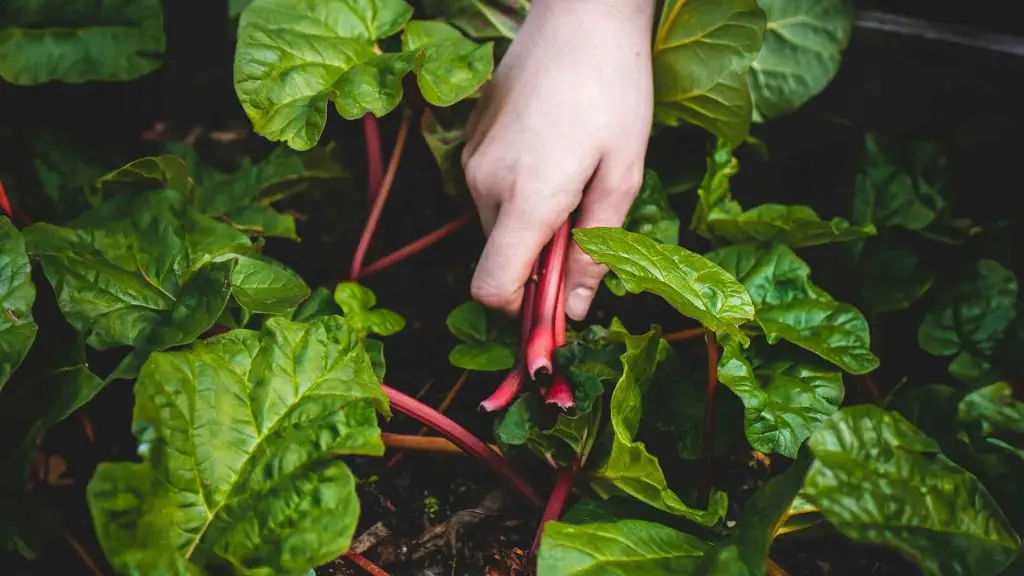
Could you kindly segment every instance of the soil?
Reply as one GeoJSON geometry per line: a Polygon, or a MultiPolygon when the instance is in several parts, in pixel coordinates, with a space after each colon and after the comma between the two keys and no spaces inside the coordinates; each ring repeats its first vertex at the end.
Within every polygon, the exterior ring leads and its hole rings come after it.
{"type": "MultiPolygon", "coordinates": [[[[857,32],[835,84],[799,114],[754,130],[767,145],[772,162],[763,162],[749,146],[740,155],[742,170],[734,185],[743,202],[756,203],[761,198],[814,205],[823,216],[848,215],[852,164],[863,127],[952,141],[960,187],[968,193],[1001,189],[1015,180],[1015,141],[1023,126],[1017,107],[1023,62],[964,49],[857,32]]],[[[93,148],[110,147],[131,159],[146,153],[138,135],[159,120],[167,123],[169,132],[182,138],[196,125],[209,132],[248,126],[231,89],[231,26],[217,2],[179,0],[167,6],[168,63],[156,74],[128,84],[18,88],[0,85],[0,170],[9,188],[31,180],[31,159],[24,154],[23,130],[41,123],[93,148]]],[[[390,452],[382,459],[347,459],[357,474],[363,511],[357,535],[380,522],[390,534],[364,553],[393,574],[523,574],[538,515],[506,493],[496,515],[473,513],[499,486],[488,471],[462,456],[410,453],[389,470],[390,452]],[[420,558],[417,538],[456,515],[464,529],[429,540],[436,550],[420,558]]],[[[446,362],[452,339],[445,326],[446,313],[469,298],[468,285],[484,241],[472,224],[426,252],[366,280],[381,304],[404,315],[408,328],[386,340],[389,384],[436,406],[461,373],[446,362]]],[[[9,574],[90,574],[81,556],[88,556],[102,574],[110,573],[94,537],[83,493],[97,461],[134,459],[135,443],[130,433],[132,397],[129,382],[108,385],[81,413],[52,428],[41,447],[42,453],[59,456],[49,468],[66,464],[66,486],[40,485],[35,495],[59,512],[64,526],[32,563],[5,553],[2,563],[9,574]]],[[[289,208],[299,215],[300,244],[270,240],[265,251],[296,269],[312,286],[330,286],[344,278],[367,211],[360,125],[333,118],[324,137],[337,140],[353,178],[334,189],[292,199],[289,208]]],[[[465,199],[447,197],[430,154],[420,139],[412,137],[368,262],[442,225],[470,208],[465,199]]],[[[826,528],[780,538],[771,557],[792,576],[911,575],[917,570],[890,550],[855,545],[826,528]]],[[[898,315],[873,329],[885,362],[875,378],[884,395],[900,378],[923,365],[904,331],[918,323],[898,315]]],[[[669,331],[693,327],[661,302],[645,297],[611,298],[605,293],[596,302],[592,320],[602,323],[617,315],[633,330],[645,330],[653,322],[669,331]]],[[[502,376],[473,373],[447,413],[483,439],[490,439],[493,419],[475,408],[502,376]]],[[[651,162],[667,179],[684,179],[690,166],[679,164],[687,149],[701,150],[704,141],[692,130],[657,134],[651,162]]],[[[715,475],[740,505],[768,476],[743,454],[718,459],[715,475]]],[[[840,299],[857,300],[834,249],[825,248],[806,251],[818,282],[840,299]]],[[[516,464],[543,494],[554,476],[539,463],[525,459],[516,464]]],[[[964,202],[964,209],[973,218],[997,217],[1000,205],[994,202],[964,202]]],[[[365,573],[346,559],[316,569],[320,576],[365,573]]],[[[415,434],[420,425],[398,414],[383,426],[387,432],[415,434]]],[[[396,114],[381,121],[385,151],[390,150],[397,124],[396,114]]],[[[89,362],[101,374],[117,363],[116,355],[93,354],[89,362]]],[[[257,157],[271,148],[254,136],[236,144],[257,157]]],[[[673,196],[681,215],[691,213],[694,194],[673,196]]],[[[707,248],[702,239],[686,235],[682,243],[698,251],[707,248]]],[[[1004,246],[1024,246],[1018,230],[1004,246]]],[[[670,477],[686,476],[686,470],[666,470],[670,477]]]]}

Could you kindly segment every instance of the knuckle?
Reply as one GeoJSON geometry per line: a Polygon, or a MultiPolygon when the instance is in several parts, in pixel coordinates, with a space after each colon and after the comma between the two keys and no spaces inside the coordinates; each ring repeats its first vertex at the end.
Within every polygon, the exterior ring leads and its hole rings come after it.
{"type": "Polygon", "coordinates": [[[623,169],[616,172],[610,179],[609,186],[615,193],[622,194],[627,194],[631,196],[638,194],[643,184],[644,172],[644,168],[642,163],[636,163],[628,166],[623,169]]]}
{"type": "Polygon", "coordinates": [[[506,312],[511,312],[514,308],[512,300],[512,294],[505,290],[501,289],[488,281],[475,278],[471,284],[471,296],[475,301],[488,308],[494,309],[506,312]]]}

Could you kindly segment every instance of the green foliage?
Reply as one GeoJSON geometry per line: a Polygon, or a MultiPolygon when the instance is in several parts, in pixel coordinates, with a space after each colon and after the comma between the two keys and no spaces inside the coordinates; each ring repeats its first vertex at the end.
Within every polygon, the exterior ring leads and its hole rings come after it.
{"type": "Polygon", "coordinates": [[[754,105],[754,117],[757,122],[794,112],[826,87],[838,71],[842,54],[849,41],[853,23],[852,10],[846,0],[758,0],[758,4],[766,12],[767,22],[763,46],[750,70],[749,82],[754,105]]]}
{"type": "Polygon", "coordinates": [[[892,546],[916,562],[929,574],[998,574],[1016,555],[1020,540],[984,486],[973,476],[944,457],[938,444],[900,416],[872,406],[859,406],[843,410],[817,430],[809,441],[816,460],[808,473],[805,490],[827,519],[851,539],[892,546]]]}
{"type": "Polygon", "coordinates": [[[340,115],[351,120],[370,113],[380,117],[394,109],[403,98],[402,77],[414,70],[422,96],[432,105],[449,106],[474,93],[489,77],[493,67],[492,44],[477,44],[443,21],[410,21],[414,9],[402,0],[374,0],[367,2],[338,3],[325,0],[306,0],[297,4],[286,0],[255,0],[241,13],[234,67],[235,90],[256,131],[270,140],[283,141],[296,150],[310,150],[319,140],[326,122],[328,102],[334,102],[340,115]],[[401,52],[381,53],[377,43],[403,30],[401,52]]]}
{"type": "Polygon", "coordinates": [[[79,83],[98,80],[123,81],[135,79],[159,68],[165,45],[163,13],[160,0],[74,0],[69,2],[57,0],[7,0],[0,7],[0,78],[17,85],[35,85],[53,81],[79,83]]]}
{"type": "Polygon", "coordinates": [[[537,558],[537,569],[540,576],[599,574],[619,575],[638,574],[662,575],[679,574],[692,574],[709,545],[695,537],[656,523],[636,520],[585,524],[568,524],[560,522],[550,522],[546,525],[537,558]]]}
{"type": "Polygon", "coordinates": [[[853,374],[862,374],[875,370],[880,360],[870,351],[870,336],[867,322],[859,311],[851,305],[835,301],[831,296],[811,282],[809,266],[787,247],[777,243],[767,245],[749,243],[725,247],[706,256],[734,276],[745,286],[754,305],[757,320],[770,344],[786,340],[816,354],[853,374]]]}
{"type": "Polygon", "coordinates": [[[574,229],[574,238],[582,250],[597,262],[608,265],[630,293],[651,292],[663,298],[683,315],[696,319],[712,331],[730,333],[745,342],[746,338],[738,329],[739,325],[754,318],[754,310],[746,290],[724,270],[710,260],[681,247],[660,244],[643,235],[613,228],[574,229]]]}
{"type": "Polygon", "coordinates": [[[470,301],[457,306],[448,316],[446,321],[449,331],[462,342],[456,345],[449,354],[449,362],[454,366],[468,370],[487,371],[495,371],[508,369],[514,365],[518,340],[514,323],[474,301],[470,301]]]}
{"type": "Polygon", "coordinates": [[[360,337],[364,337],[371,333],[386,336],[392,335],[402,330],[405,326],[405,319],[397,313],[387,309],[376,309],[376,296],[371,290],[359,284],[352,282],[342,282],[335,287],[334,298],[336,303],[342,310],[347,323],[360,337]]]}
{"type": "Polygon", "coordinates": [[[133,430],[140,443],[141,463],[102,463],[89,483],[88,497],[99,539],[108,558],[119,571],[180,573],[186,565],[205,572],[220,569],[299,574],[346,551],[354,532],[359,511],[352,472],[334,457],[341,454],[380,455],[383,451],[375,410],[387,411],[387,403],[356,332],[338,317],[327,317],[303,324],[272,318],[261,332],[238,330],[208,340],[188,350],[153,354],[146,363],[137,382],[133,430]]]}
{"type": "Polygon", "coordinates": [[[32,307],[37,293],[31,279],[29,258],[25,250],[25,243],[20,233],[6,217],[0,216],[0,391],[25,357],[35,338],[37,327],[32,317],[32,307]]]}
{"type": "Polygon", "coordinates": [[[653,45],[654,92],[657,120],[670,125],[686,122],[702,127],[733,145],[739,145],[747,135],[753,111],[748,75],[751,66],[761,48],[766,24],[764,12],[758,6],[756,0],[669,0],[664,4],[657,28],[653,45]]]}

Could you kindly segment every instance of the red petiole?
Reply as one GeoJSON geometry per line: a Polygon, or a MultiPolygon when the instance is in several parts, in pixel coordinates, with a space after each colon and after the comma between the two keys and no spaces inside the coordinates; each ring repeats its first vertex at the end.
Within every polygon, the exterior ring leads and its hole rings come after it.
{"type": "Polygon", "coordinates": [[[526,365],[531,378],[536,379],[538,372],[549,373],[553,371],[552,355],[555,347],[555,318],[564,279],[565,257],[569,239],[570,222],[568,218],[558,229],[548,246],[534,312],[535,316],[526,347],[526,365]]]}
{"type": "Polygon", "coordinates": [[[381,142],[378,120],[373,114],[367,114],[362,117],[368,165],[368,201],[373,204],[380,189],[383,177],[382,147],[381,142]]]}

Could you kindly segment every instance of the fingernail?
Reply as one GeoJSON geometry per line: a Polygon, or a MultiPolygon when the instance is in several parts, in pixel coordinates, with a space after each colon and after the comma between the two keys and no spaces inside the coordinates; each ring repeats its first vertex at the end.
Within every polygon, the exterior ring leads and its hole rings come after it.
{"type": "Polygon", "coordinates": [[[589,308],[594,296],[594,290],[582,287],[573,290],[569,295],[566,304],[566,311],[568,316],[574,320],[579,321],[583,320],[587,314],[589,308]]]}

